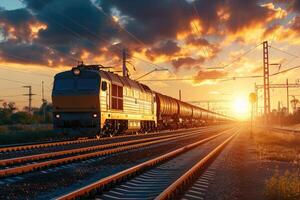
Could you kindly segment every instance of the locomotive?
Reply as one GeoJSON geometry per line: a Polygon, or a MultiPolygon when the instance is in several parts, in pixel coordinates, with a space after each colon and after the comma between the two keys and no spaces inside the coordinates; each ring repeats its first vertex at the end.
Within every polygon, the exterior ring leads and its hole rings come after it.
{"type": "Polygon", "coordinates": [[[81,64],[69,70],[56,74],[54,78],[54,84],[52,92],[53,112],[53,119],[54,129],[66,133],[76,133],[88,135],[110,135],[110,136],[127,132],[147,132],[165,129],[173,129],[202,126],[206,124],[219,123],[224,123],[232,120],[230,117],[207,110],[156,92],[152,90],[146,85],[133,80],[125,76],[120,76],[115,73],[104,70],[102,66],[98,65],[87,65],[81,64]]]}

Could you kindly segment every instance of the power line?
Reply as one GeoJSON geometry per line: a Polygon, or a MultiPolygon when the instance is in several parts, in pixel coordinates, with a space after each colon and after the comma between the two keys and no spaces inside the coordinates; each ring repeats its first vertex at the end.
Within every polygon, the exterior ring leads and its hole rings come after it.
{"type": "Polygon", "coordinates": [[[49,77],[52,75],[43,74],[35,72],[25,70],[23,71],[10,69],[6,68],[2,68],[7,66],[0,66],[0,70],[5,70],[14,72],[23,73],[25,72],[29,74],[29,75],[33,75],[42,76],[49,77]]]}
{"type": "MultiPolygon", "coordinates": [[[[69,16],[65,15],[65,14],[55,10],[55,12],[63,16],[69,20],[73,23],[87,31],[99,40],[105,41],[106,43],[111,44],[111,42],[106,39],[99,37],[99,35],[92,31],[87,27],[85,25],[81,24],[74,20],[69,16]]],[[[81,35],[74,31],[62,24],[54,21],[55,20],[50,19],[52,21],[56,24],[62,27],[66,30],[70,32],[77,37],[82,39],[83,38],[81,35]]],[[[117,23],[124,31],[132,37],[134,38],[145,46],[148,46],[140,40],[134,35],[127,30],[118,23],[117,23]]],[[[151,64],[157,67],[164,68],[156,64],[138,57],[136,56],[130,56],[133,57],[144,62],[151,64]]],[[[115,24],[116,22],[113,20],[112,19],[112,17],[103,11],[103,10],[96,6],[97,10],[101,12],[112,20],[115,24]]],[[[97,46],[98,45],[88,40],[89,43],[95,46],[97,46]]],[[[116,46],[120,51],[121,52],[124,50],[118,46],[116,46]]],[[[22,0],[18,0],[21,1],[23,4],[22,0]]],[[[47,18],[49,19],[49,17],[47,18]]]]}
{"type": "Polygon", "coordinates": [[[7,88],[2,88],[0,89],[1,91],[15,89],[20,89],[20,87],[9,87],[7,88]]]}
{"type": "MultiPolygon", "coordinates": [[[[205,80],[216,80],[225,81],[239,79],[257,78],[259,78],[263,77],[258,75],[254,75],[252,76],[242,76],[230,77],[226,77],[226,79],[218,79],[208,78],[205,80]]],[[[159,81],[188,81],[197,80],[193,78],[175,78],[173,79],[158,79],[142,80],[139,81],[143,81],[152,82],[159,81]]]]}
{"type": "Polygon", "coordinates": [[[11,97],[24,96],[22,95],[7,95],[5,96],[0,96],[0,98],[4,98],[11,97]]]}
{"type": "Polygon", "coordinates": [[[112,22],[116,24],[124,31],[138,42],[144,46],[148,46],[133,34],[126,29],[120,24],[111,17],[113,16],[111,16],[105,12],[104,11],[103,9],[97,6],[94,7],[96,7],[98,11],[102,12],[106,17],[111,18],[109,19],[113,21],[112,22]]]}
{"type": "MultiPolygon", "coordinates": [[[[225,79],[213,79],[214,80],[226,81],[238,79],[243,79],[256,78],[260,78],[264,76],[258,75],[251,75],[249,76],[238,76],[228,77],[225,79]]],[[[139,81],[143,81],[152,82],[159,81],[185,81],[196,80],[192,78],[185,78],[179,79],[181,78],[177,78],[175,79],[158,79],[142,80],[139,81]]],[[[300,66],[297,66],[284,70],[281,71],[276,73],[270,74],[270,76],[275,76],[279,74],[285,73],[292,70],[299,68],[300,68],[300,66]]],[[[211,80],[211,79],[207,79],[207,80],[211,80]]]]}
{"type": "MultiPolygon", "coordinates": [[[[195,1],[191,3],[196,14],[198,16],[199,20],[201,19],[200,15],[195,5],[195,1]]],[[[201,46],[201,48],[205,56],[206,54],[207,58],[209,55],[208,51],[206,47],[201,46]]],[[[192,21],[192,24],[199,34],[201,34],[201,33],[197,25],[192,21]]]]}
{"type": "Polygon", "coordinates": [[[300,66],[297,66],[284,70],[281,71],[270,75],[270,76],[274,76],[279,74],[287,72],[295,69],[300,68],[300,66]]]}
{"type": "MultiPolygon", "coordinates": [[[[111,42],[105,39],[98,36],[99,35],[91,31],[85,26],[72,19],[72,18],[62,13],[55,10],[55,12],[63,16],[69,20],[74,24],[84,29],[94,36],[97,39],[104,41],[109,44],[111,44],[111,42]]],[[[80,39],[85,39],[85,38],[81,36],[81,35],[67,27],[64,24],[56,22],[48,17],[46,17],[57,25],[73,34],[75,36],[80,39]]],[[[144,45],[147,46],[146,44],[141,41],[135,36],[119,24],[117,23],[119,26],[120,27],[128,34],[144,45]]],[[[158,66],[158,65],[151,62],[135,56],[133,57],[142,61],[158,67],[162,68],[164,67],[158,66]]],[[[96,6],[97,10],[101,12],[112,20],[115,24],[116,22],[113,20],[112,19],[112,17],[103,11],[103,10],[96,6]]],[[[93,42],[92,42],[88,39],[87,41],[91,44],[95,46],[97,46],[98,45],[93,42]]],[[[121,52],[124,50],[119,47],[120,46],[116,46],[120,51],[121,52]]],[[[22,0],[18,0],[22,3],[25,4],[22,0]]]]}
{"type": "Polygon", "coordinates": [[[300,58],[300,57],[296,55],[286,51],[273,46],[268,46],[271,48],[286,54],[292,56],[296,58],[300,58]]]}
{"type": "Polygon", "coordinates": [[[249,49],[245,52],[239,56],[231,62],[221,67],[217,67],[217,68],[224,69],[235,63],[241,59],[243,57],[251,52],[263,43],[260,43],[255,46],[249,49]]]}
{"type": "Polygon", "coordinates": [[[1,77],[0,76],[0,80],[3,80],[16,83],[26,84],[39,85],[41,85],[36,83],[31,83],[22,81],[14,80],[1,77]]]}

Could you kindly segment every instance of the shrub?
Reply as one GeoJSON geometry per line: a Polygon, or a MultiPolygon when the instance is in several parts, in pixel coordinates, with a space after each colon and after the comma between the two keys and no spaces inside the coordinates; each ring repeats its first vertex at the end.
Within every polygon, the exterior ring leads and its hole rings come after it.
{"type": "Polygon", "coordinates": [[[266,181],[265,190],[265,194],[267,199],[272,200],[299,200],[300,198],[300,180],[299,176],[300,176],[299,172],[296,172],[292,173],[288,171],[285,172],[284,175],[279,175],[278,171],[276,171],[274,175],[269,179],[266,181]]]}

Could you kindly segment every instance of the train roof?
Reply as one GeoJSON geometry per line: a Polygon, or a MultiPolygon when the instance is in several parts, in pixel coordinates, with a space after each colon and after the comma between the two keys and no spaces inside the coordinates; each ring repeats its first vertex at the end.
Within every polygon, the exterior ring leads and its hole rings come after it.
{"type": "Polygon", "coordinates": [[[55,75],[55,78],[69,78],[73,77],[73,70],[75,69],[79,69],[82,73],[91,77],[95,77],[99,76],[104,79],[108,80],[114,84],[121,86],[125,86],[126,87],[135,89],[144,92],[148,93],[152,93],[152,90],[147,86],[138,82],[127,77],[122,77],[115,73],[103,70],[101,70],[101,65],[100,67],[95,65],[86,65],[88,66],[82,65],[78,65],[80,66],[75,67],[68,71],[61,72],[55,75]]]}

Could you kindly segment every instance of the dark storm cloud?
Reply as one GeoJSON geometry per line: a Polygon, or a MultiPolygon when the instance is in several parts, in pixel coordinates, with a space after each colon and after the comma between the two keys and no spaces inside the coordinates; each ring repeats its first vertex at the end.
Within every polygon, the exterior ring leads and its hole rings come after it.
{"type": "Polygon", "coordinates": [[[47,45],[50,44],[58,44],[65,43],[68,45],[72,45],[72,43],[79,43],[82,48],[86,48],[95,51],[101,45],[107,44],[111,37],[117,32],[117,28],[112,25],[111,19],[107,17],[96,8],[90,1],[84,0],[66,0],[62,1],[58,0],[52,0],[47,4],[43,6],[41,10],[36,10],[37,18],[48,25],[47,29],[40,32],[39,37],[39,42],[47,45]]]}
{"type": "Polygon", "coordinates": [[[23,0],[24,4],[25,2],[26,4],[29,9],[32,9],[36,11],[43,9],[44,7],[45,6],[50,3],[54,1],[55,0],[23,0]]]}
{"type": "Polygon", "coordinates": [[[173,66],[177,69],[181,68],[182,67],[186,67],[184,68],[190,69],[194,67],[197,67],[205,61],[206,60],[202,57],[196,59],[191,57],[182,57],[184,58],[180,58],[172,60],[172,62],[171,62],[173,66]]]}
{"type": "MultiPolygon", "coordinates": [[[[140,52],[144,48],[150,59],[158,55],[165,55],[170,57],[171,62],[175,68],[196,66],[205,61],[203,57],[193,58],[189,56],[172,59],[173,55],[178,53],[183,47],[177,44],[176,38],[179,32],[191,33],[191,21],[197,19],[201,20],[201,34],[209,34],[218,35],[221,28],[231,32],[235,32],[258,21],[262,20],[270,14],[268,8],[260,6],[258,1],[254,0],[245,1],[241,0],[196,0],[192,3],[185,0],[167,0],[153,1],[131,0],[99,0],[95,2],[87,0],[22,0],[27,8],[10,11],[0,10],[0,19],[3,35],[7,37],[1,42],[2,59],[13,62],[12,58],[7,56],[4,51],[10,52],[9,45],[14,46],[14,51],[17,57],[27,56],[21,51],[30,51],[31,47],[36,54],[32,58],[34,63],[45,64],[52,60],[66,60],[67,55],[79,56],[84,50],[95,56],[106,55],[108,60],[112,56],[121,55],[120,50],[125,47],[130,51],[140,52]],[[30,26],[35,23],[45,24],[46,28],[38,30],[37,37],[32,38],[30,26]],[[227,10],[230,16],[227,22],[221,22],[217,12],[222,8],[227,10]],[[122,27],[111,19],[111,15],[117,15],[121,20],[122,27]],[[9,37],[11,27],[15,28],[14,37],[9,37]]],[[[217,45],[200,38],[188,39],[187,43],[210,48],[214,55],[220,51],[217,45]]],[[[15,62],[23,62],[17,58],[15,62]]]]}
{"type": "Polygon", "coordinates": [[[130,0],[101,0],[97,2],[106,12],[110,12],[111,9],[114,8],[120,11],[122,15],[128,16],[131,20],[130,19],[130,23],[126,24],[126,28],[140,39],[147,44],[151,44],[159,40],[164,39],[171,39],[176,38],[176,34],[180,31],[187,30],[189,29],[189,21],[194,17],[191,15],[192,9],[191,5],[184,0],[172,0],[152,1],[130,0]]]}
{"type": "Polygon", "coordinates": [[[239,0],[228,0],[226,4],[226,8],[227,7],[230,14],[230,17],[227,23],[227,27],[229,31],[234,32],[236,32],[246,27],[250,27],[256,24],[257,23],[265,22],[268,17],[272,15],[275,11],[271,10],[270,10],[266,7],[261,7],[258,0],[249,0],[245,1],[239,0]]]}
{"type": "Polygon", "coordinates": [[[47,60],[43,57],[49,54],[49,53],[47,49],[42,47],[39,45],[18,44],[17,45],[11,42],[0,43],[0,50],[1,48],[0,57],[4,58],[8,61],[23,63],[30,64],[43,64],[47,65],[46,61],[47,60]]]}
{"type": "Polygon", "coordinates": [[[298,0],[294,0],[294,2],[293,6],[295,10],[300,11],[300,1],[298,0]]]}
{"type": "Polygon", "coordinates": [[[14,42],[17,42],[28,41],[30,36],[31,31],[29,25],[35,22],[36,22],[36,20],[27,10],[23,9],[18,9],[14,10],[10,10],[8,11],[4,10],[0,11],[0,17],[1,31],[6,40],[9,36],[12,36],[14,40],[18,40],[14,42]]]}
{"type": "Polygon", "coordinates": [[[299,33],[300,33],[300,16],[296,16],[291,27],[291,29],[299,33]]]}
{"type": "Polygon", "coordinates": [[[175,41],[168,40],[165,42],[163,42],[159,44],[159,45],[147,50],[146,55],[150,58],[152,58],[152,60],[157,56],[163,55],[167,56],[171,56],[180,51],[181,48],[178,45],[175,41]]]}
{"type": "MultiPolygon", "coordinates": [[[[37,47],[44,50],[44,47],[49,47],[54,50],[54,55],[57,55],[56,59],[64,58],[66,61],[65,55],[73,53],[71,54],[79,55],[82,50],[84,49],[96,55],[100,53],[99,48],[108,44],[110,39],[118,31],[116,27],[113,26],[110,18],[108,18],[95,7],[90,1],[82,0],[67,0],[63,1],[57,0],[46,1],[36,0],[25,0],[26,5],[28,6],[27,9],[21,9],[13,11],[4,11],[0,13],[0,21],[7,25],[8,29],[4,31],[4,35],[9,35],[9,27],[13,27],[17,30],[22,32],[15,37],[34,41],[27,44],[27,49],[31,46],[33,50],[37,47]],[[29,27],[33,20],[47,25],[47,28],[39,31],[36,39],[31,38],[29,27]],[[103,33],[105,29],[105,36],[103,33]]],[[[32,59],[36,59],[34,63],[39,62],[43,64],[47,63],[48,58],[39,53],[40,58],[32,57],[32,59]]],[[[15,42],[15,47],[23,50],[21,43],[15,42]]],[[[11,39],[2,42],[2,45],[12,44],[11,39]]],[[[22,52],[16,50],[17,54],[22,52]]],[[[7,60],[12,61],[9,57],[7,60]]],[[[6,59],[3,55],[2,59],[6,59]]],[[[20,60],[16,60],[15,61],[20,62],[20,60]]]]}
{"type": "Polygon", "coordinates": [[[196,46],[200,48],[204,53],[206,56],[211,58],[216,56],[217,52],[218,54],[220,50],[220,48],[218,44],[213,44],[211,43],[207,40],[203,38],[197,38],[193,36],[189,36],[186,41],[186,44],[196,46]],[[206,51],[210,51],[210,55],[208,52],[206,51]],[[204,50],[203,48],[204,46],[204,50]]]}
{"type": "Polygon", "coordinates": [[[191,44],[197,46],[210,46],[210,45],[209,41],[203,38],[196,38],[191,36],[187,38],[186,42],[187,44],[191,44]]]}

